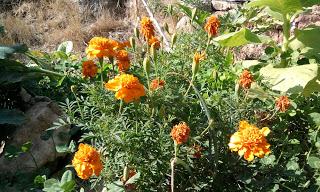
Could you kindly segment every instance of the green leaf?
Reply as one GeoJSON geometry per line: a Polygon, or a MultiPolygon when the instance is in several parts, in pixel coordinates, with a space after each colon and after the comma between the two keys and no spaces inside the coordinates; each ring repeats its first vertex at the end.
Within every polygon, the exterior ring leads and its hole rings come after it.
{"type": "MultiPolygon", "coordinates": [[[[210,13],[199,9],[197,9],[196,16],[195,14],[194,20],[198,25],[203,26],[206,21],[206,19],[209,15],[210,17],[210,13]]],[[[178,5],[182,11],[183,12],[191,19],[192,17],[192,10],[194,9],[187,6],[180,4],[178,4],[178,5]]]]}
{"type": "Polygon", "coordinates": [[[128,185],[126,184],[131,184],[136,182],[140,177],[140,172],[137,173],[129,179],[128,180],[125,184],[128,185]]]}
{"type": "Polygon", "coordinates": [[[68,182],[73,180],[73,176],[72,171],[68,170],[63,173],[65,174],[63,174],[60,182],[62,185],[68,182]]]}
{"type": "Polygon", "coordinates": [[[176,158],[176,164],[179,165],[179,164],[183,166],[189,173],[191,176],[192,174],[192,173],[191,169],[188,164],[183,161],[182,159],[178,158],[176,158]]]}
{"type": "Polygon", "coordinates": [[[309,166],[315,169],[320,169],[320,158],[313,156],[309,156],[308,161],[309,166]]]}
{"type": "Polygon", "coordinates": [[[292,160],[290,160],[286,165],[287,170],[295,170],[299,169],[299,165],[296,161],[292,160]]]}
{"type": "Polygon", "coordinates": [[[56,151],[59,153],[65,153],[69,152],[69,148],[66,144],[62,144],[60,145],[56,145],[56,151]]]}
{"type": "Polygon", "coordinates": [[[302,92],[305,96],[309,96],[312,92],[320,91],[319,76],[318,70],[319,66],[316,64],[311,64],[286,68],[274,68],[271,64],[260,69],[260,74],[263,78],[263,82],[271,85],[273,90],[282,92],[295,93],[300,93],[302,92]]]}
{"type": "Polygon", "coordinates": [[[73,48],[73,42],[71,41],[66,41],[62,43],[58,46],[57,51],[61,51],[65,53],[66,54],[72,53],[71,52],[73,48]]]}
{"type": "Polygon", "coordinates": [[[275,156],[273,155],[269,155],[267,156],[266,156],[260,160],[261,163],[265,165],[274,165],[276,160],[275,156]]]}
{"type": "Polygon", "coordinates": [[[32,141],[31,143],[30,141],[25,143],[21,146],[21,151],[23,152],[27,152],[31,149],[32,145],[32,141]]]}
{"type": "Polygon", "coordinates": [[[256,83],[253,83],[251,87],[248,91],[247,96],[249,98],[255,99],[256,98],[261,100],[262,101],[266,101],[266,100],[271,98],[271,95],[270,95],[260,86],[256,83]]]}
{"type": "Polygon", "coordinates": [[[65,183],[61,186],[61,189],[63,189],[63,192],[70,192],[74,191],[74,189],[76,185],[76,184],[74,180],[70,180],[72,181],[69,181],[65,183]]]}
{"type": "Polygon", "coordinates": [[[28,47],[26,45],[22,44],[16,44],[18,45],[8,46],[0,46],[0,59],[5,59],[9,57],[14,53],[25,53],[28,49],[28,47]]]}
{"type": "Polygon", "coordinates": [[[47,180],[44,182],[44,186],[43,191],[48,192],[60,192],[62,191],[60,185],[59,181],[56,179],[52,179],[54,178],[47,180]]]}
{"type": "Polygon", "coordinates": [[[248,68],[248,69],[252,67],[263,65],[265,65],[265,63],[261,62],[258,60],[244,60],[242,61],[242,65],[244,68],[248,68]]]}
{"type": "Polygon", "coordinates": [[[120,181],[115,182],[110,184],[107,184],[108,192],[125,192],[125,189],[123,183],[120,181]]]}
{"type": "Polygon", "coordinates": [[[296,38],[289,43],[289,47],[294,50],[300,50],[302,54],[310,58],[313,57],[320,59],[320,44],[318,43],[320,40],[320,27],[315,27],[313,28],[309,27],[311,28],[306,28],[302,30],[296,29],[295,32],[295,36],[296,38]]]}
{"type": "Polygon", "coordinates": [[[318,126],[320,126],[320,113],[319,113],[313,112],[315,113],[310,113],[309,115],[313,122],[318,126]]]}
{"type": "Polygon", "coordinates": [[[284,15],[294,13],[298,11],[303,10],[304,7],[311,7],[312,5],[319,4],[320,2],[320,0],[254,0],[247,4],[247,8],[258,7],[268,7],[273,11],[280,13],[284,15]]]}
{"type": "Polygon", "coordinates": [[[23,112],[20,111],[15,109],[0,109],[0,125],[3,124],[20,125],[24,123],[25,122],[26,118],[23,112]]]}
{"type": "Polygon", "coordinates": [[[221,35],[212,40],[218,42],[221,46],[232,47],[240,46],[245,45],[251,43],[262,43],[261,38],[257,35],[246,28],[244,28],[239,31],[221,35]]]}

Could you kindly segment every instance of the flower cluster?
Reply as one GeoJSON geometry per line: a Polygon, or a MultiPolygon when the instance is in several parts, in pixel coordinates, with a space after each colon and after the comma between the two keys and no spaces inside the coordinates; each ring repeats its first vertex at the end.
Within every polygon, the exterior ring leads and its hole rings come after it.
{"type": "Polygon", "coordinates": [[[160,47],[160,43],[159,39],[155,36],[155,30],[152,21],[147,17],[143,17],[141,20],[140,24],[141,26],[141,30],[140,30],[142,34],[143,35],[145,40],[146,40],[150,47],[153,46],[155,47],[153,48],[158,48],[160,47]]]}
{"type": "Polygon", "coordinates": [[[129,41],[123,42],[119,42],[115,40],[107,38],[101,37],[93,37],[89,42],[88,46],[86,50],[87,57],[92,59],[94,58],[103,59],[105,56],[111,59],[116,57],[119,70],[122,71],[128,70],[130,66],[130,62],[128,54],[124,49],[125,47],[129,47],[130,45],[129,41]]]}
{"type": "Polygon", "coordinates": [[[220,26],[220,22],[218,18],[215,16],[213,15],[208,18],[207,23],[206,23],[204,28],[207,33],[208,33],[209,37],[213,37],[214,36],[218,33],[218,29],[220,26]]]}
{"type": "Polygon", "coordinates": [[[171,131],[171,136],[174,141],[178,144],[181,144],[187,142],[189,136],[190,130],[190,129],[186,123],[184,122],[182,122],[177,125],[175,125],[171,131]]]}
{"type": "Polygon", "coordinates": [[[96,149],[87,144],[80,143],[79,147],[77,152],[76,152],[72,161],[72,164],[77,173],[77,174],[80,178],[85,180],[92,176],[94,174],[99,177],[101,171],[103,168],[103,166],[100,159],[100,155],[96,150],[96,149]]]}
{"type": "Polygon", "coordinates": [[[138,78],[133,76],[134,75],[126,74],[117,75],[114,79],[110,80],[105,84],[105,88],[109,90],[114,91],[116,92],[115,97],[120,100],[120,99],[125,101],[127,103],[137,100],[142,96],[145,96],[145,91],[144,86],[140,83],[138,78]]]}
{"type": "Polygon", "coordinates": [[[240,76],[239,80],[239,84],[242,88],[247,89],[249,89],[250,88],[252,83],[254,80],[253,75],[250,73],[251,72],[245,69],[240,76]]]}
{"type": "Polygon", "coordinates": [[[270,133],[270,129],[267,127],[265,127],[261,129],[258,128],[254,125],[250,124],[246,121],[240,121],[239,126],[239,130],[231,136],[230,141],[228,145],[230,150],[235,152],[237,151],[240,156],[244,156],[244,157],[247,161],[251,161],[254,160],[254,156],[261,158],[262,158],[270,153],[270,148],[269,150],[270,145],[267,141],[265,137],[270,133]]]}

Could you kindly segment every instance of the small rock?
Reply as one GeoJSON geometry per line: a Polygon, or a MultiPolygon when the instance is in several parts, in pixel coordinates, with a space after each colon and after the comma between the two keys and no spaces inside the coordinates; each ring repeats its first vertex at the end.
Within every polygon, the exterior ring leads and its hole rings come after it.
{"type": "Polygon", "coordinates": [[[212,6],[214,11],[226,11],[231,9],[235,9],[238,8],[238,3],[234,2],[222,1],[212,0],[212,6]]]}
{"type": "Polygon", "coordinates": [[[176,31],[179,32],[187,32],[191,33],[195,30],[191,23],[190,18],[187,16],[182,17],[177,23],[176,26],[176,31]]]}

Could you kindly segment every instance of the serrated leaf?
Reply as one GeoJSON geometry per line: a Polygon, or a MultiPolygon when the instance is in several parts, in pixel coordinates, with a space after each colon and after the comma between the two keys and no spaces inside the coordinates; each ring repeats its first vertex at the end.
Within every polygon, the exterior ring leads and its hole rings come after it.
{"type": "Polygon", "coordinates": [[[309,166],[315,169],[320,169],[320,158],[313,156],[309,156],[308,161],[309,166]]]}
{"type": "Polygon", "coordinates": [[[44,186],[43,191],[48,192],[61,192],[61,189],[59,181],[56,179],[51,178],[53,179],[49,179],[44,182],[44,186]]]}
{"type": "Polygon", "coordinates": [[[320,91],[320,85],[318,69],[319,68],[317,64],[311,64],[286,68],[274,68],[271,64],[267,66],[260,69],[260,74],[263,78],[263,82],[272,85],[271,89],[276,91],[292,93],[300,93],[302,92],[305,96],[309,96],[312,92],[320,91]]]}
{"type": "Polygon", "coordinates": [[[221,46],[232,47],[240,46],[245,45],[251,43],[262,43],[261,38],[257,35],[246,28],[242,28],[241,30],[234,32],[222,35],[219,36],[213,39],[213,41],[218,42],[221,46]]]}
{"type": "Polygon", "coordinates": [[[296,161],[290,160],[286,165],[287,170],[295,170],[299,169],[299,165],[296,161]]]}
{"type": "Polygon", "coordinates": [[[26,118],[23,112],[20,111],[15,109],[0,109],[0,124],[4,124],[19,125],[23,124],[25,122],[26,118]]]}
{"type": "Polygon", "coordinates": [[[32,141],[31,143],[30,141],[25,143],[21,146],[21,151],[23,152],[27,152],[31,149],[32,145],[32,141]]]}

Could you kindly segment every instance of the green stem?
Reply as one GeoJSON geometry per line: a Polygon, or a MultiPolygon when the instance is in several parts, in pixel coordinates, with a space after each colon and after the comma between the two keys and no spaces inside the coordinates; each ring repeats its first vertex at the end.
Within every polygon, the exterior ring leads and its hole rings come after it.
{"type": "Polygon", "coordinates": [[[195,78],[195,75],[193,75],[188,88],[185,94],[184,93],[185,98],[190,90],[190,88],[191,88],[195,78]]]}
{"type": "MultiPolygon", "coordinates": [[[[288,18],[288,15],[283,15],[283,38],[282,49],[282,53],[284,53],[288,51],[290,35],[290,18],[288,18]]],[[[287,67],[288,64],[286,58],[282,58],[281,60],[280,67],[287,67]]]]}
{"type": "Polygon", "coordinates": [[[47,74],[61,77],[65,76],[66,75],[62,74],[52,71],[40,68],[35,68],[32,70],[39,72],[43,72],[47,74]]]}
{"type": "Polygon", "coordinates": [[[99,62],[101,70],[100,68],[101,82],[102,89],[104,86],[103,73],[104,67],[103,62],[103,58],[99,58],[99,62]]]}
{"type": "Polygon", "coordinates": [[[121,115],[123,106],[123,100],[120,100],[119,113],[119,117],[121,115]]]}
{"type": "Polygon", "coordinates": [[[176,160],[178,151],[178,146],[176,142],[174,140],[174,157],[171,162],[171,192],[174,192],[174,172],[176,160]]]}

